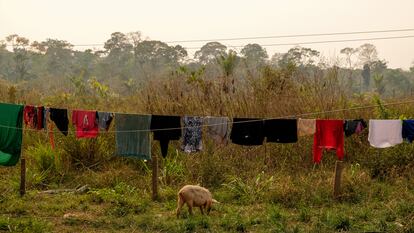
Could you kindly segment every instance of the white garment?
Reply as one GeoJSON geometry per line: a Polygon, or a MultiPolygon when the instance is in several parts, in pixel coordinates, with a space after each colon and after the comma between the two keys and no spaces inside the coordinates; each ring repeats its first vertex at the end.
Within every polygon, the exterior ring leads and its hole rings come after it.
{"type": "Polygon", "coordinates": [[[399,144],[403,142],[402,133],[402,120],[369,120],[369,131],[368,140],[371,146],[378,148],[385,148],[393,146],[399,144]]]}

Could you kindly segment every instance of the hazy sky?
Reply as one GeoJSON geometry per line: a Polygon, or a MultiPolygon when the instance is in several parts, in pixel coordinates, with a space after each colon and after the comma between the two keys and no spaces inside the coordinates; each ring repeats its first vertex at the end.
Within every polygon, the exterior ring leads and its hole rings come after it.
{"type": "MultiPolygon", "coordinates": [[[[398,29],[414,28],[414,0],[283,0],[210,0],[206,1],[192,0],[149,0],[145,1],[131,0],[108,1],[104,0],[73,0],[69,1],[49,0],[0,0],[0,39],[4,39],[7,35],[15,33],[33,40],[41,41],[50,38],[66,40],[73,44],[103,43],[109,38],[111,33],[117,31],[123,32],[140,31],[149,38],[163,41],[261,36],[320,33],[398,29]]],[[[414,60],[414,38],[379,41],[367,41],[377,46],[380,57],[388,61],[390,67],[408,69],[414,60]]],[[[244,45],[248,43],[270,44],[275,43],[298,43],[307,41],[330,40],[392,36],[414,35],[414,32],[384,33],[359,35],[256,40],[246,41],[228,41],[223,43],[227,45],[244,45]]],[[[348,47],[357,47],[366,42],[343,42],[313,45],[302,45],[319,50],[325,57],[332,58],[338,55],[341,48],[348,47]]],[[[286,52],[291,46],[265,47],[270,56],[276,52],[286,52]]],[[[201,47],[204,43],[180,43],[185,47],[201,47]]]]}

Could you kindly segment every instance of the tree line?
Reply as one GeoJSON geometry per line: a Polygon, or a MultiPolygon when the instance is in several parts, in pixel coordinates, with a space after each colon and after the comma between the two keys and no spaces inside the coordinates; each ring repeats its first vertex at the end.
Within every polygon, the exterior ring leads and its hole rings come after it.
{"type": "Polygon", "coordinates": [[[337,59],[331,60],[322,56],[319,51],[309,48],[297,46],[290,49],[285,53],[276,53],[270,56],[264,48],[258,44],[247,44],[238,52],[218,42],[208,42],[195,52],[192,57],[182,45],[170,45],[161,41],[145,39],[140,32],[133,32],[127,33],[113,32],[100,50],[87,49],[83,51],[75,49],[75,46],[65,40],[49,39],[39,42],[14,34],[0,41],[0,79],[10,83],[24,83],[40,89],[48,89],[52,83],[63,87],[69,85],[80,87],[86,83],[104,83],[123,94],[134,90],[147,81],[168,77],[185,77],[189,82],[201,79],[214,80],[220,80],[223,86],[223,90],[228,93],[234,91],[235,83],[250,79],[259,79],[267,73],[288,70],[283,74],[288,74],[292,79],[301,80],[300,78],[311,79],[324,74],[334,68],[338,73],[338,83],[350,94],[369,92],[375,92],[383,96],[411,95],[414,87],[414,65],[407,71],[400,69],[391,69],[387,67],[387,61],[378,57],[378,52],[375,46],[371,44],[364,44],[356,48],[347,47],[342,49],[337,59]]]}

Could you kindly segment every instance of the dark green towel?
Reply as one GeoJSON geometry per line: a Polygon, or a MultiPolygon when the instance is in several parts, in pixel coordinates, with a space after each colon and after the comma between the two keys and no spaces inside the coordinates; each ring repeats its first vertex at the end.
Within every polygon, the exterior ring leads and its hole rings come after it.
{"type": "Polygon", "coordinates": [[[118,155],[125,156],[133,156],[141,159],[150,160],[151,156],[150,133],[151,115],[120,114],[115,114],[116,138],[116,150],[118,155]]]}
{"type": "Polygon", "coordinates": [[[16,165],[19,160],[21,152],[22,138],[23,107],[22,105],[6,104],[0,102],[0,165],[7,166],[12,166],[16,165]]]}

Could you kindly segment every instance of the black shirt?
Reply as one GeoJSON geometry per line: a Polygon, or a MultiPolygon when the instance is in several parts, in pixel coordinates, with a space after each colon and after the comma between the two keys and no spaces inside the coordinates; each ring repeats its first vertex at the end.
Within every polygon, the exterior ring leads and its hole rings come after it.
{"type": "Polygon", "coordinates": [[[254,118],[234,118],[233,121],[231,133],[230,138],[232,143],[242,145],[262,145],[264,138],[264,125],[262,119],[254,118]]]}
{"type": "Polygon", "coordinates": [[[50,118],[56,125],[59,130],[66,136],[68,135],[68,126],[69,122],[68,118],[67,109],[60,109],[50,108],[49,113],[50,111],[50,118]]]}
{"type": "Polygon", "coordinates": [[[298,138],[297,133],[297,120],[295,119],[270,119],[268,120],[264,120],[265,137],[267,137],[267,142],[288,143],[293,143],[297,142],[298,138]]]}

